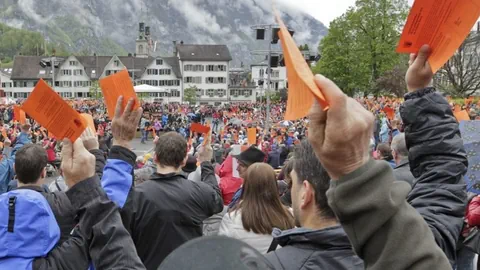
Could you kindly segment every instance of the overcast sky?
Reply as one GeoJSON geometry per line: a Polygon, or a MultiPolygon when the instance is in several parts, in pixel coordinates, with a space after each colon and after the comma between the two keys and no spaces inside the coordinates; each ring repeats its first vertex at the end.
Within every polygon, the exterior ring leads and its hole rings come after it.
{"type": "MultiPolygon", "coordinates": [[[[279,1],[287,3],[293,6],[301,9],[310,14],[318,20],[328,26],[331,21],[335,18],[343,14],[350,6],[354,5],[355,0],[299,0],[279,0],[279,1]]],[[[408,0],[410,6],[414,0],[408,0]]]]}

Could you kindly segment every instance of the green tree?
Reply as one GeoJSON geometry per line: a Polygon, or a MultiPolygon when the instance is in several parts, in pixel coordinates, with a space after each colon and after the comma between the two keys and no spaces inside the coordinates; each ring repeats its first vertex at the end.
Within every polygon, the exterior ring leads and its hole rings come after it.
{"type": "Polygon", "coordinates": [[[303,48],[303,50],[308,51],[309,49],[309,48],[308,44],[305,44],[303,48]]]}
{"type": "Polygon", "coordinates": [[[184,95],[183,100],[190,103],[191,104],[195,104],[196,102],[196,97],[197,87],[195,86],[189,86],[189,87],[184,89],[184,95]]]}
{"type": "Polygon", "coordinates": [[[299,48],[300,51],[303,51],[304,49],[303,45],[300,45],[299,48]]]}
{"type": "Polygon", "coordinates": [[[95,80],[91,82],[91,87],[90,85],[89,91],[90,97],[95,99],[99,99],[103,98],[103,95],[99,86],[98,80],[95,80]]]}
{"type": "Polygon", "coordinates": [[[313,70],[317,73],[322,73],[336,82],[349,95],[359,92],[370,93],[378,90],[375,86],[377,81],[385,72],[390,71],[401,62],[401,56],[395,52],[399,37],[408,12],[407,0],[357,0],[354,6],[341,16],[334,20],[330,25],[329,34],[320,42],[319,49],[322,58],[320,62],[313,70]]]}

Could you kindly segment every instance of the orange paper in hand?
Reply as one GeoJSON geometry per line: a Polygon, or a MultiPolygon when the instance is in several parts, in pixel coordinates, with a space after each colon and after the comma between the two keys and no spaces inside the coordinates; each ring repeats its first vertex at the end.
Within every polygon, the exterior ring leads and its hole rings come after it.
{"type": "Polygon", "coordinates": [[[81,134],[85,130],[86,126],[81,115],[71,107],[44,81],[41,78],[32,92],[23,105],[22,108],[26,113],[44,127],[57,138],[67,138],[74,142],[81,134]]]}
{"type": "Polygon", "coordinates": [[[96,133],[95,125],[94,124],[93,118],[90,114],[84,113],[81,114],[81,115],[84,121],[85,126],[88,127],[92,130],[92,132],[96,133]]]}
{"type": "Polygon", "coordinates": [[[104,78],[99,81],[100,85],[104,98],[107,107],[107,111],[110,119],[113,119],[115,112],[116,104],[119,97],[122,96],[124,97],[122,107],[122,111],[124,110],[130,98],[134,98],[135,102],[133,108],[133,110],[137,109],[140,105],[133,87],[128,71],[125,69],[117,73],[104,78]]]}
{"type": "Polygon", "coordinates": [[[312,105],[315,97],[324,110],[328,109],[328,103],[321,91],[318,87],[315,82],[314,76],[304,57],[299,50],[296,44],[277,12],[276,13],[276,20],[280,26],[279,37],[280,37],[287,71],[289,87],[289,93],[287,103],[287,107],[285,115],[285,120],[295,120],[306,116],[312,105]]]}
{"type": "Polygon", "coordinates": [[[248,143],[251,145],[255,145],[256,143],[256,137],[257,129],[255,128],[249,128],[247,129],[247,133],[248,143]]]}
{"type": "Polygon", "coordinates": [[[463,111],[455,112],[454,111],[454,116],[455,116],[458,122],[463,121],[470,121],[470,118],[466,110],[461,110],[463,111]]]}
{"type": "Polygon", "coordinates": [[[409,15],[397,48],[397,52],[402,53],[417,53],[422,45],[428,44],[432,51],[429,60],[430,65],[434,73],[443,66],[459,47],[468,35],[480,14],[480,0],[417,0],[414,3],[409,15]]]}
{"type": "Polygon", "coordinates": [[[393,109],[390,107],[384,107],[383,111],[384,111],[386,115],[389,120],[393,120],[395,115],[395,113],[394,109],[393,109]]]}
{"type": "Polygon", "coordinates": [[[21,106],[15,105],[14,108],[14,120],[18,121],[22,125],[26,123],[26,115],[24,111],[19,107],[21,106]]]}
{"type": "Polygon", "coordinates": [[[202,125],[198,123],[192,123],[190,127],[190,132],[193,133],[193,132],[200,133],[204,134],[209,133],[210,129],[210,127],[202,125]]]}

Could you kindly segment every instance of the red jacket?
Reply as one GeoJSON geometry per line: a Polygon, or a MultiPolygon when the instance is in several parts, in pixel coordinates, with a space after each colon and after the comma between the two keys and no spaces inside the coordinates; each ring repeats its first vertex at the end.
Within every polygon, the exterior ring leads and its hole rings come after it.
{"type": "Polygon", "coordinates": [[[467,224],[473,227],[474,226],[479,226],[480,224],[480,196],[477,196],[472,199],[468,205],[466,214],[467,224]]]}
{"type": "Polygon", "coordinates": [[[233,156],[228,156],[221,166],[219,172],[220,180],[220,184],[219,184],[223,199],[225,205],[229,205],[236,191],[240,188],[243,183],[243,179],[235,177],[233,177],[233,156]]]}

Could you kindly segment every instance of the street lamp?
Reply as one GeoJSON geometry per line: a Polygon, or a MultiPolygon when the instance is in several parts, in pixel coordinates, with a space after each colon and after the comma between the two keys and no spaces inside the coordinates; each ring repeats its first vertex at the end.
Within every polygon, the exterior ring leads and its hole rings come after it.
{"type": "MultiPolygon", "coordinates": [[[[263,50],[253,51],[251,52],[252,54],[263,55],[267,54],[267,78],[266,101],[267,101],[266,108],[266,113],[265,130],[268,130],[270,125],[270,96],[271,80],[272,64],[276,67],[278,66],[279,57],[282,52],[277,50],[278,56],[275,56],[275,63],[272,63],[272,55],[273,51],[272,50],[272,44],[277,44],[279,40],[279,34],[280,29],[279,25],[275,24],[265,24],[261,25],[256,25],[251,27],[251,29],[256,31],[256,40],[265,40],[266,34],[270,33],[268,41],[269,46],[267,51],[263,50]]],[[[293,36],[295,31],[289,29],[290,34],[293,36]]]]}

